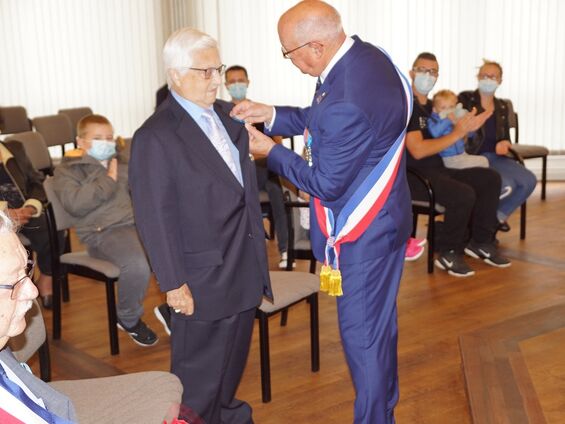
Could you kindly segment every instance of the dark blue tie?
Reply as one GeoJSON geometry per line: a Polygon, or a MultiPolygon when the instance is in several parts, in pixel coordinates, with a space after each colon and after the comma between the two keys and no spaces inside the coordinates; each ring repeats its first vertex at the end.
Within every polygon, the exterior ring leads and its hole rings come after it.
{"type": "Polygon", "coordinates": [[[37,415],[49,423],[58,424],[70,424],[72,423],[51,413],[36,403],[30,398],[28,396],[19,385],[9,379],[5,371],[1,365],[0,368],[0,386],[1,386],[18,399],[30,410],[37,415]]]}

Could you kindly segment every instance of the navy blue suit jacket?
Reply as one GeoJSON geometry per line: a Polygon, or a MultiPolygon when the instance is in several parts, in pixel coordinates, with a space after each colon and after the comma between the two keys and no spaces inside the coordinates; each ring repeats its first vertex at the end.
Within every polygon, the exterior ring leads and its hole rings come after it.
{"type": "Polygon", "coordinates": [[[228,134],[238,149],[244,184],[243,188],[200,127],[172,96],[168,96],[155,112],[134,134],[129,169],[129,179],[137,228],[162,291],[169,291],[187,283],[192,291],[195,303],[195,314],[186,319],[217,320],[252,308],[260,304],[263,293],[271,298],[267,259],[255,172],[248,151],[248,134],[244,127],[229,117],[230,103],[216,100],[214,107],[228,134]]]}
{"type": "MultiPolygon", "coordinates": [[[[272,134],[293,135],[302,134],[306,126],[312,137],[313,167],[309,166],[299,155],[279,145],[273,148],[268,158],[268,165],[270,169],[284,176],[302,190],[321,200],[323,205],[331,209],[336,218],[347,201],[369,173],[391,147],[406,125],[408,105],[402,83],[393,65],[384,53],[374,46],[354,36],[354,44],[334,66],[315,96],[312,105],[306,108],[277,107],[272,134]]],[[[387,201],[380,212],[364,234],[355,242],[343,244],[340,255],[340,263],[344,264],[360,262],[385,255],[403,245],[412,231],[410,194],[406,179],[405,160],[403,156],[396,179],[387,201]]],[[[323,262],[325,241],[311,207],[311,238],[315,256],[323,262]]]]}

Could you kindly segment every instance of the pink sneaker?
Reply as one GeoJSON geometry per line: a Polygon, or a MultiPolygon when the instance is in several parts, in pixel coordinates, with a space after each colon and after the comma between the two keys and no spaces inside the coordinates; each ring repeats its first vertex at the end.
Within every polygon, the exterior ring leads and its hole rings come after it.
{"type": "Polygon", "coordinates": [[[425,246],[427,243],[427,239],[410,238],[409,241],[410,242],[417,245],[421,247],[425,246]]]}
{"type": "Polygon", "coordinates": [[[410,238],[408,241],[405,254],[405,261],[414,261],[421,257],[424,252],[425,248],[424,247],[426,241],[424,238],[423,243],[421,239],[410,238]],[[422,243],[422,245],[419,244],[422,243]]]}

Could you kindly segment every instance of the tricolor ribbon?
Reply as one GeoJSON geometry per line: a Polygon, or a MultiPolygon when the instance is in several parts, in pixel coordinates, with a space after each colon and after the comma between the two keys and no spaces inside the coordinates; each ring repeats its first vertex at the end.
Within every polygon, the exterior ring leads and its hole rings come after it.
{"type": "Polygon", "coordinates": [[[341,273],[339,269],[339,256],[342,243],[354,242],[363,234],[378,214],[386,202],[396,178],[404,150],[406,129],[412,113],[412,93],[408,79],[394,66],[400,78],[404,89],[408,107],[405,125],[403,130],[394,143],[381,160],[367,176],[344,206],[336,221],[333,212],[328,208],[323,206],[319,198],[314,198],[314,207],[317,220],[322,233],[326,237],[325,260],[320,273],[320,290],[334,296],[339,296],[343,295],[341,273]],[[330,253],[333,249],[334,255],[334,262],[330,264],[330,253]]]}

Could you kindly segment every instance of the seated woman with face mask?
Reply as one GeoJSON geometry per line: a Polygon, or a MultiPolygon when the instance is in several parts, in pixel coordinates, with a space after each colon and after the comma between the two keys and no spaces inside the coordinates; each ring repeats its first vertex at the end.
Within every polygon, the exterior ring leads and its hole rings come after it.
{"type": "Polygon", "coordinates": [[[150,276],[150,268],[136,230],[127,177],[128,173],[127,165],[118,161],[112,126],[106,117],[98,115],[88,115],[80,120],[77,126],[77,144],[79,148],[66,154],[61,164],[55,169],[53,182],[54,190],[66,211],[77,219],[76,233],[82,243],[87,245],[89,254],[94,257],[111,262],[120,268],[120,277],[118,283],[118,295],[119,301],[117,305],[118,327],[128,333],[134,342],[142,346],[152,346],[159,340],[154,332],[141,320],[143,313],[143,303],[150,276]]]}
{"type": "Polygon", "coordinates": [[[468,153],[484,155],[489,161],[489,166],[497,171],[502,179],[502,186],[511,188],[509,195],[500,200],[497,215],[501,230],[505,231],[509,230],[506,220],[529,196],[533,191],[537,182],[535,175],[513,159],[507,156],[511,144],[510,139],[508,119],[508,109],[505,101],[494,96],[502,81],[502,66],[496,62],[484,60],[477,75],[478,83],[478,89],[474,91],[465,91],[459,94],[459,100],[466,109],[476,108],[479,113],[485,111],[491,114],[484,124],[480,127],[469,141],[467,148],[468,153]]]}

